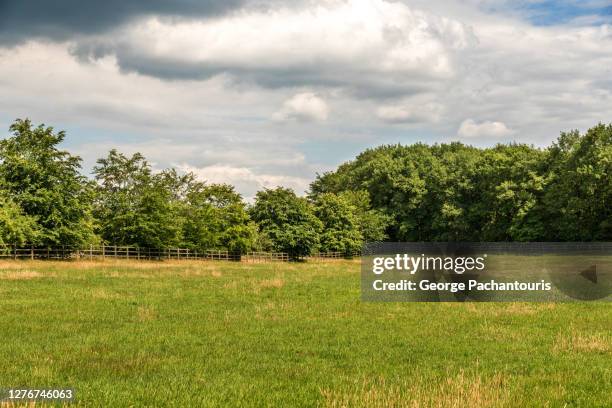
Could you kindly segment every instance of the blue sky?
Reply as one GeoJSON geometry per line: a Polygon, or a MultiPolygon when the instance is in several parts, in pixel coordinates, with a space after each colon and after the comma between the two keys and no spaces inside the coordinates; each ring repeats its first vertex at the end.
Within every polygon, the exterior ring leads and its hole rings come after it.
{"type": "Polygon", "coordinates": [[[591,17],[594,19],[589,23],[593,25],[612,22],[612,3],[600,0],[590,1],[545,0],[541,1],[528,2],[519,6],[519,8],[532,24],[544,26],[570,23],[578,18],[591,17]]]}
{"type": "Polygon", "coordinates": [[[0,2],[0,126],[5,130],[16,117],[27,117],[67,131],[66,147],[83,157],[85,173],[114,146],[127,153],[142,152],[158,169],[173,166],[212,182],[231,182],[248,199],[260,188],[284,185],[303,193],[316,173],[332,169],[366,148],[386,143],[443,142],[456,141],[482,146],[515,141],[546,147],[562,130],[583,129],[612,118],[612,23],[610,3],[605,1],[401,0],[243,0],[95,2],[59,0],[53,4],[40,0],[0,2]]]}

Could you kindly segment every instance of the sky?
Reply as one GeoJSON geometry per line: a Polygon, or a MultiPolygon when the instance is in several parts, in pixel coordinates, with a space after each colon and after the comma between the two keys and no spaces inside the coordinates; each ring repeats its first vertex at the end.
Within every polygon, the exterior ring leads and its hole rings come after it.
{"type": "Polygon", "coordinates": [[[516,141],[546,147],[564,130],[585,130],[599,122],[612,122],[612,0],[462,0],[318,0],[131,0],[84,1],[80,0],[0,0],[0,136],[8,136],[8,126],[17,118],[27,118],[67,132],[64,147],[83,158],[84,173],[89,174],[96,161],[114,147],[127,154],[142,152],[157,170],[170,167],[193,172],[204,181],[231,183],[249,201],[258,190],[282,185],[303,193],[316,175],[333,169],[367,148],[390,143],[437,143],[459,141],[480,147],[516,141]]]}

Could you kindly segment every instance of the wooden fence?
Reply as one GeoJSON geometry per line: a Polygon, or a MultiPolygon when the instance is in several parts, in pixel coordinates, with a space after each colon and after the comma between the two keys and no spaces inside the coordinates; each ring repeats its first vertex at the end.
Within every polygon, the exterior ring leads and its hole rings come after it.
{"type": "Polygon", "coordinates": [[[173,259],[188,260],[240,260],[240,255],[221,250],[216,250],[200,251],[183,248],[173,248],[159,249],[124,246],[91,246],[84,248],[78,248],[65,246],[59,247],[20,247],[4,245],[0,247],[0,258],[19,259],[102,259],[110,258],[142,260],[169,260],[173,259]]]}
{"type": "MultiPolygon", "coordinates": [[[[57,247],[38,247],[34,246],[22,247],[7,245],[0,245],[0,259],[54,259],[58,260],[79,259],[108,259],[159,260],[208,260],[241,261],[254,263],[269,262],[286,262],[292,259],[287,253],[275,252],[249,252],[242,254],[237,254],[222,250],[213,250],[201,251],[183,248],[168,248],[164,249],[142,248],[126,246],[92,246],[81,248],[65,246],[57,247]]],[[[316,260],[337,259],[344,258],[345,254],[338,252],[330,252],[326,253],[317,253],[305,259],[316,260]]]]}
{"type": "Polygon", "coordinates": [[[331,252],[317,253],[319,252],[311,254],[305,258],[309,260],[319,261],[323,261],[335,259],[351,259],[355,257],[359,257],[361,252],[356,252],[348,254],[344,252],[331,252]]]}
{"type": "Polygon", "coordinates": [[[254,263],[271,262],[285,262],[289,261],[289,256],[287,253],[267,252],[247,252],[246,254],[242,255],[241,260],[248,262],[254,263]]]}

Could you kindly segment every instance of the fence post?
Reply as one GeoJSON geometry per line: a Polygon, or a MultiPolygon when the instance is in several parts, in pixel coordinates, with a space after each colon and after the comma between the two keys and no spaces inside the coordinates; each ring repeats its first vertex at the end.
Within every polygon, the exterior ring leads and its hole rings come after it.
{"type": "Polygon", "coordinates": [[[105,260],[105,245],[103,242],[102,247],[102,259],[105,260]]]}
{"type": "Polygon", "coordinates": [[[30,255],[31,260],[34,260],[34,247],[32,244],[31,248],[30,255]]]}

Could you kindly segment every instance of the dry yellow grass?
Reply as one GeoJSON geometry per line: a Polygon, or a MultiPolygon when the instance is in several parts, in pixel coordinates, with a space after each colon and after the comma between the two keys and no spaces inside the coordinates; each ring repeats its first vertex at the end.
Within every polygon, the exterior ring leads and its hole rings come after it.
{"type": "Polygon", "coordinates": [[[56,274],[48,273],[43,274],[39,272],[27,269],[23,269],[19,270],[0,271],[0,280],[26,280],[40,278],[50,277],[54,277],[56,274]]]}
{"type": "Polygon", "coordinates": [[[22,402],[18,403],[16,402],[0,401],[0,408],[27,408],[32,407],[43,406],[43,404],[38,404],[34,401],[22,402]]]}
{"type": "Polygon", "coordinates": [[[556,308],[556,304],[552,303],[544,303],[536,304],[538,303],[515,302],[504,304],[505,307],[500,308],[498,311],[498,315],[515,315],[519,316],[534,315],[544,312],[552,310],[556,308]]]}
{"type": "Polygon", "coordinates": [[[109,291],[102,288],[96,288],[92,289],[91,294],[92,298],[97,299],[121,299],[126,297],[121,295],[120,294],[109,291]]]}
{"type": "Polygon", "coordinates": [[[223,288],[226,289],[230,289],[234,290],[238,288],[238,283],[236,280],[232,280],[223,284],[223,288]]]}
{"type": "Polygon", "coordinates": [[[137,316],[139,321],[142,322],[151,321],[156,319],[157,317],[157,313],[155,309],[151,307],[147,306],[140,306],[138,307],[137,316]]]}
{"type": "Polygon", "coordinates": [[[612,353],[612,337],[599,334],[582,334],[575,332],[570,334],[566,334],[560,333],[557,337],[553,345],[553,351],[558,353],[561,352],[596,353],[612,353]]]}
{"type": "Polygon", "coordinates": [[[272,279],[266,279],[259,281],[256,282],[256,285],[261,288],[281,288],[284,286],[285,282],[283,279],[279,278],[274,278],[272,279]]]}
{"type": "Polygon", "coordinates": [[[500,407],[521,406],[517,399],[511,400],[511,395],[503,375],[497,374],[491,378],[483,378],[479,376],[468,376],[461,371],[458,375],[449,376],[438,382],[429,384],[422,379],[416,379],[408,376],[397,383],[390,383],[381,377],[373,380],[367,379],[354,385],[351,389],[340,390],[322,390],[321,393],[324,398],[324,406],[331,408],[341,408],[358,407],[379,408],[395,407],[418,408],[424,407],[431,408],[500,407]]]}
{"type": "Polygon", "coordinates": [[[259,319],[276,320],[278,319],[278,315],[276,312],[277,305],[273,301],[269,301],[260,305],[256,305],[255,310],[255,318],[259,319]]]}
{"type": "Polygon", "coordinates": [[[495,303],[485,304],[469,303],[457,304],[451,303],[448,307],[464,307],[467,312],[473,313],[479,315],[485,315],[489,317],[512,316],[525,316],[534,315],[556,309],[557,305],[553,303],[538,303],[516,302],[510,302],[508,303],[495,303]]]}
{"type": "Polygon", "coordinates": [[[270,288],[278,289],[282,288],[285,284],[285,280],[281,277],[277,277],[279,276],[273,278],[260,280],[251,280],[251,287],[252,293],[259,294],[262,289],[272,289],[270,288]]]}

